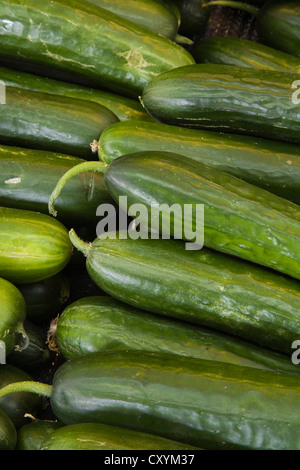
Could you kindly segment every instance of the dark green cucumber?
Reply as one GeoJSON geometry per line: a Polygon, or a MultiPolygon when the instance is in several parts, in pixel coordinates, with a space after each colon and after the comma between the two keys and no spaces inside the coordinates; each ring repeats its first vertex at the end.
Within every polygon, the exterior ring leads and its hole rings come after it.
{"type": "Polygon", "coordinates": [[[180,24],[179,33],[184,35],[192,39],[195,35],[201,35],[203,32],[208,22],[210,14],[210,9],[204,5],[208,2],[205,0],[173,0],[174,4],[178,7],[180,14],[181,20],[180,24]]]}
{"type": "MultiPolygon", "coordinates": [[[[40,212],[48,215],[48,200],[57,182],[66,171],[84,161],[80,158],[43,150],[36,150],[0,145],[0,165],[1,169],[0,180],[0,205],[13,208],[40,212]]],[[[96,212],[100,203],[114,203],[104,185],[102,176],[91,173],[73,179],[62,196],[57,202],[59,209],[58,219],[66,225],[91,224],[96,224],[97,220],[96,212]]]]}
{"type": "Polygon", "coordinates": [[[66,276],[61,273],[59,273],[54,276],[35,283],[23,284],[18,284],[17,286],[24,298],[26,303],[26,318],[35,324],[40,325],[48,322],[51,318],[56,317],[67,301],[70,296],[70,285],[66,276]]]}
{"type": "Polygon", "coordinates": [[[119,121],[113,112],[98,103],[46,93],[28,90],[21,88],[6,86],[6,103],[0,105],[1,114],[2,118],[0,122],[0,143],[22,147],[63,153],[80,157],[84,159],[93,159],[93,154],[91,147],[92,142],[97,139],[103,130],[110,125],[119,121]]]}
{"type": "Polygon", "coordinates": [[[112,351],[105,353],[95,353],[66,362],[57,370],[51,385],[36,382],[13,384],[0,390],[0,397],[21,389],[48,396],[54,413],[63,424],[95,423],[126,428],[167,438],[203,449],[223,450],[300,450],[299,431],[300,401],[299,378],[277,372],[261,370],[224,363],[164,354],[124,351],[112,351]]]}
{"type": "Polygon", "coordinates": [[[267,69],[267,70],[300,73],[300,59],[294,56],[265,45],[258,42],[236,37],[220,37],[216,36],[199,40],[193,47],[193,55],[197,63],[225,64],[229,65],[259,69],[267,69]]]}
{"type": "Polygon", "coordinates": [[[2,0],[0,7],[0,23],[1,53],[4,57],[37,64],[55,70],[72,74],[75,82],[76,77],[89,80],[99,87],[103,87],[126,96],[137,98],[142,92],[144,87],[153,76],[172,68],[194,63],[192,56],[183,48],[169,40],[88,2],[77,0],[55,0],[41,4],[40,0],[27,0],[25,5],[23,0],[2,0]]]}
{"type": "Polygon", "coordinates": [[[291,278],[283,276],[273,271],[264,269],[251,263],[204,248],[198,251],[190,251],[185,249],[184,243],[178,240],[132,239],[128,233],[104,235],[97,238],[93,244],[87,244],[77,239],[76,234],[71,230],[70,235],[75,246],[85,252],[88,272],[94,282],[105,292],[113,297],[134,307],[162,315],[225,332],[251,341],[264,347],[276,350],[290,356],[292,344],[300,335],[299,299],[300,295],[299,282],[291,278]]]}
{"type": "Polygon", "coordinates": [[[24,328],[24,323],[26,316],[26,304],[23,296],[19,290],[12,284],[4,279],[0,278],[0,340],[5,344],[4,351],[1,347],[1,356],[7,357],[12,353],[15,348],[20,349],[25,349],[28,345],[29,339],[24,328]]]}
{"type": "Polygon", "coordinates": [[[145,451],[160,450],[199,450],[198,448],[164,438],[163,437],[130,430],[123,428],[96,423],[81,423],[61,427],[50,434],[41,445],[40,450],[65,450],[82,451],[91,450],[95,451],[116,450],[141,450],[145,451]]]}
{"type": "Polygon", "coordinates": [[[57,421],[54,421],[37,419],[36,420],[24,425],[19,429],[18,428],[17,437],[16,450],[25,450],[30,451],[37,450],[41,450],[41,446],[43,442],[47,438],[55,431],[63,426],[63,424],[57,421]]]}
{"type": "Polygon", "coordinates": [[[149,114],[159,121],[178,126],[251,135],[289,142],[300,143],[300,106],[293,101],[293,83],[300,78],[298,74],[280,72],[276,71],[262,70],[218,64],[197,64],[197,65],[181,67],[160,75],[152,80],[145,88],[142,97],[142,101],[149,114]]]}
{"type": "Polygon", "coordinates": [[[17,441],[17,432],[15,427],[12,421],[11,420],[4,411],[0,409],[0,450],[15,450],[16,445],[17,441]]]}
{"type": "Polygon", "coordinates": [[[109,296],[97,296],[93,297],[85,297],[67,306],[56,323],[56,330],[50,325],[58,349],[67,360],[95,352],[101,352],[109,350],[120,350],[162,352],[184,356],[223,362],[252,367],[279,371],[299,375],[300,371],[299,367],[291,362],[290,358],[284,356],[233,336],[226,335],[216,331],[163,317],[127,305],[109,296]]]}
{"type": "Polygon", "coordinates": [[[37,282],[49,278],[62,271],[69,261],[72,253],[72,245],[70,242],[67,229],[58,221],[51,217],[37,212],[0,207],[0,276],[8,280],[13,283],[20,283],[18,284],[37,282]]]}
{"type": "MultiPolygon", "coordinates": [[[[33,416],[37,413],[40,413],[42,409],[43,401],[42,397],[24,391],[19,393],[14,393],[0,398],[0,407],[10,418],[17,430],[22,426],[28,422],[28,414],[33,416]]],[[[10,364],[0,365],[0,389],[10,384],[14,384],[20,382],[26,382],[30,383],[33,379],[30,373],[10,364]]]]}
{"type": "Polygon", "coordinates": [[[159,123],[143,123],[135,121],[117,123],[104,130],[99,140],[99,159],[109,165],[115,158],[132,153],[143,151],[166,151],[179,153],[194,160],[224,171],[252,184],[300,205],[300,150],[299,145],[278,142],[260,138],[201,130],[191,129],[159,123]]]}
{"type": "Polygon", "coordinates": [[[121,121],[133,119],[138,120],[152,121],[153,119],[146,113],[141,105],[138,101],[116,94],[103,90],[82,86],[28,73],[2,67],[0,67],[0,79],[6,86],[17,87],[40,92],[47,93],[95,102],[111,110],[117,117],[121,121]]]}

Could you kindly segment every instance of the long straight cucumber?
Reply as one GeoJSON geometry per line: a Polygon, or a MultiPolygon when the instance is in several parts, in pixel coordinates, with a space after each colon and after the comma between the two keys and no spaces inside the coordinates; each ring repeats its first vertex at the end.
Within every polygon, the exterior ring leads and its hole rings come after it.
{"type": "Polygon", "coordinates": [[[95,102],[111,110],[118,118],[121,121],[133,119],[149,121],[153,120],[144,110],[141,104],[136,100],[107,91],[78,85],[37,75],[3,67],[0,67],[0,80],[7,86],[12,87],[16,87],[44,93],[47,93],[95,102]]]}
{"type": "Polygon", "coordinates": [[[66,359],[71,359],[95,352],[103,352],[109,350],[119,350],[161,352],[252,367],[279,371],[299,375],[300,371],[299,366],[292,363],[291,359],[267,349],[242,340],[232,335],[226,335],[214,330],[181,322],[135,308],[117,300],[110,296],[96,296],[92,297],[84,297],[67,306],[57,320],[52,323],[50,329],[56,348],[66,359]]]}
{"type": "Polygon", "coordinates": [[[158,121],[178,126],[251,135],[289,142],[300,143],[300,107],[295,100],[293,85],[299,78],[298,74],[256,69],[219,64],[197,64],[190,66],[180,67],[155,77],[145,88],[142,97],[143,104],[148,113],[158,121]]]}
{"type": "Polygon", "coordinates": [[[68,232],[63,224],[51,217],[40,213],[31,211],[0,207],[0,276],[8,280],[13,283],[28,283],[40,281],[55,275],[59,272],[66,266],[70,259],[72,251],[72,245],[69,239],[68,232]]]}
{"type": "Polygon", "coordinates": [[[109,165],[114,159],[127,154],[145,151],[165,151],[179,153],[193,160],[224,171],[234,176],[300,205],[300,150],[299,145],[279,142],[267,139],[195,129],[191,129],[159,123],[145,123],[134,121],[113,124],[103,131],[99,140],[98,151],[99,159],[109,165]]]}
{"type": "Polygon", "coordinates": [[[63,153],[87,159],[93,158],[91,147],[92,142],[97,139],[103,130],[110,125],[120,120],[107,108],[97,103],[74,98],[64,97],[52,94],[28,90],[21,88],[5,86],[5,103],[0,104],[1,117],[0,126],[0,142],[3,144],[29,148],[63,153]]]}
{"type": "Polygon", "coordinates": [[[1,55],[8,58],[38,65],[72,75],[75,82],[77,77],[88,80],[100,88],[104,87],[118,93],[136,98],[142,93],[144,87],[153,76],[172,68],[194,63],[192,56],[183,48],[169,40],[86,1],[74,0],[55,0],[42,3],[38,0],[3,0],[0,5],[0,23],[1,55]]]}

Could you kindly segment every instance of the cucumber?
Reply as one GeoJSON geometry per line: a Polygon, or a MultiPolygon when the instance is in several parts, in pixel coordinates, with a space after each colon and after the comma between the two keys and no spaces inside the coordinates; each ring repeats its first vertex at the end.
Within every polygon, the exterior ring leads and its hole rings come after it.
{"type": "Polygon", "coordinates": [[[89,101],[28,90],[21,88],[6,86],[6,103],[0,105],[1,114],[2,118],[0,122],[0,143],[33,149],[65,153],[85,159],[93,159],[91,143],[98,138],[102,131],[111,124],[119,121],[112,111],[102,105],[89,101]]]}
{"type": "Polygon", "coordinates": [[[179,33],[191,38],[197,35],[202,35],[208,22],[210,14],[210,10],[207,5],[207,0],[173,0],[174,4],[178,7],[180,13],[181,21],[179,31],[179,33]]]}
{"type": "Polygon", "coordinates": [[[10,418],[9,418],[5,412],[0,409],[0,450],[15,450],[16,445],[17,441],[17,432],[15,427],[10,418]]]}
{"type": "Polygon", "coordinates": [[[219,64],[197,64],[192,66],[180,67],[155,77],[145,88],[142,97],[142,102],[145,108],[152,117],[161,122],[178,126],[258,136],[286,142],[300,143],[300,107],[294,103],[292,83],[300,78],[298,74],[256,69],[219,64]]]}
{"type": "Polygon", "coordinates": [[[130,430],[123,428],[96,423],[80,423],[61,427],[50,434],[42,443],[40,450],[67,450],[82,451],[91,450],[95,451],[118,450],[141,450],[145,451],[160,450],[199,450],[198,448],[150,434],[130,430]]]}
{"type": "Polygon", "coordinates": [[[111,110],[117,117],[121,121],[133,119],[147,121],[152,121],[152,119],[144,110],[141,104],[137,101],[117,94],[102,90],[64,82],[46,77],[36,75],[3,67],[0,67],[0,79],[6,86],[17,87],[34,91],[53,94],[95,102],[111,110]]]}
{"type": "Polygon", "coordinates": [[[73,81],[85,79],[99,88],[103,87],[111,91],[135,98],[140,96],[146,83],[155,75],[172,68],[194,63],[192,56],[182,47],[169,40],[90,3],[77,0],[55,0],[41,4],[39,0],[4,0],[0,4],[0,33],[3,56],[21,62],[31,63],[61,72],[65,72],[73,76],[73,81]]]}
{"type": "MultiPolygon", "coordinates": [[[[12,354],[14,349],[22,350],[28,346],[29,339],[24,328],[24,323],[26,316],[26,306],[24,298],[20,291],[11,283],[4,279],[0,278],[0,339],[4,344],[4,352],[1,346],[1,358],[4,353],[5,358],[12,354]]],[[[1,363],[0,368],[2,368],[1,363]]]]}
{"type": "Polygon", "coordinates": [[[66,275],[59,273],[54,276],[39,282],[26,284],[18,284],[17,286],[24,298],[26,303],[26,318],[36,325],[43,325],[58,314],[70,297],[70,285],[66,275]]]}
{"type": "Polygon", "coordinates": [[[159,436],[208,450],[299,450],[299,421],[300,405],[299,378],[273,371],[267,371],[218,362],[165,354],[125,351],[112,351],[104,353],[95,353],[63,363],[57,370],[51,385],[36,382],[13,384],[0,390],[0,397],[17,390],[25,390],[48,396],[54,413],[63,424],[95,423],[126,428],[159,436]]]}
{"type": "Polygon", "coordinates": [[[265,69],[273,71],[300,73],[300,59],[294,56],[257,42],[235,37],[217,37],[203,38],[196,43],[193,48],[193,56],[197,63],[225,64],[241,67],[245,67],[259,69],[265,69]]]}
{"type": "Polygon", "coordinates": [[[16,450],[26,450],[30,451],[37,450],[41,450],[41,446],[43,442],[47,438],[55,431],[63,426],[63,424],[57,421],[54,421],[37,419],[36,420],[24,425],[18,430],[17,437],[16,450]]]}
{"type": "Polygon", "coordinates": [[[216,331],[167,318],[132,307],[109,296],[95,296],[93,297],[85,297],[68,305],[58,319],[54,336],[59,352],[68,360],[95,352],[102,352],[108,350],[120,350],[160,352],[229,363],[296,374],[300,373],[299,367],[293,364],[289,358],[257,346],[253,343],[243,341],[233,336],[226,335],[216,331]]]}
{"type": "Polygon", "coordinates": [[[143,123],[135,121],[116,123],[104,130],[99,140],[99,159],[109,165],[114,159],[123,155],[145,151],[161,151],[178,152],[191,159],[226,172],[234,176],[300,205],[300,150],[298,144],[291,144],[246,136],[230,134],[223,134],[211,131],[192,129],[158,123],[143,123]]]}
{"type": "MultiPolygon", "coordinates": [[[[7,207],[38,212],[49,215],[48,208],[48,201],[57,182],[67,170],[84,161],[80,158],[43,150],[35,150],[10,146],[0,145],[0,165],[1,169],[0,182],[0,205],[7,207]]],[[[98,220],[96,213],[99,203],[114,203],[104,185],[102,175],[91,174],[72,179],[61,198],[57,202],[59,209],[59,221],[66,225],[83,224],[95,224],[98,220]]]]}
{"type": "Polygon", "coordinates": [[[67,229],[60,222],[49,216],[37,212],[0,207],[0,276],[13,283],[21,284],[37,282],[49,278],[62,271],[69,261],[72,253],[72,245],[70,242],[67,229]]]}

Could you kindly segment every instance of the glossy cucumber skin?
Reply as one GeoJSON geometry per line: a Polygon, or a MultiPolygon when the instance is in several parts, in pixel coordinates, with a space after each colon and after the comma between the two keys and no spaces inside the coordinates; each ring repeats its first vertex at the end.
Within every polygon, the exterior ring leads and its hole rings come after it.
{"type": "Polygon", "coordinates": [[[205,28],[209,19],[210,13],[210,8],[202,6],[207,2],[204,0],[173,0],[174,4],[178,7],[180,13],[181,19],[179,33],[191,38],[193,38],[196,34],[201,35],[205,28]]]}
{"type": "Polygon", "coordinates": [[[4,411],[0,409],[0,450],[15,450],[17,439],[17,432],[15,427],[12,421],[11,420],[4,411]]]}
{"type": "Polygon", "coordinates": [[[49,437],[52,433],[63,426],[61,422],[55,421],[41,420],[37,420],[24,425],[18,430],[17,437],[16,450],[26,450],[30,451],[35,450],[41,450],[41,446],[44,440],[49,437]]]}
{"type": "Polygon", "coordinates": [[[93,244],[87,257],[87,269],[94,282],[105,292],[119,300],[140,309],[225,332],[291,356],[291,345],[300,332],[299,303],[300,290],[298,281],[284,277],[275,272],[266,270],[253,264],[204,248],[198,251],[188,251],[182,242],[177,240],[133,239],[122,239],[117,235],[106,239],[99,237],[93,244]]]}
{"type": "Polygon", "coordinates": [[[138,120],[153,121],[153,119],[145,112],[140,103],[136,100],[107,91],[79,85],[32,74],[4,67],[0,67],[0,79],[6,86],[15,87],[20,87],[24,89],[40,92],[47,93],[95,102],[111,110],[117,117],[121,121],[134,119],[138,120]]]}
{"type": "Polygon", "coordinates": [[[235,37],[221,37],[216,36],[200,40],[193,46],[193,56],[197,63],[225,64],[234,66],[261,69],[265,69],[273,71],[300,73],[300,59],[294,56],[257,42],[235,37]]]}
{"type": "Polygon", "coordinates": [[[145,108],[151,116],[161,122],[178,126],[241,134],[252,135],[287,142],[300,143],[300,107],[294,104],[292,83],[300,78],[298,74],[256,69],[219,64],[198,64],[191,66],[180,67],[155,77],[145,88],[141,99],[145,108]]]}
{"type": "Polygon", "coordinates": [[[1,313],[0,318],[0,340],[5,343],[5,356],[9,356],[13,351],[15,347],[19,348],[26,345],[28,339],[24,329],[24,323],[26,316],[26,304],[23,296],[19,290],[11,283],[4,279],[0,278],[0,309],[1,313]]]}
{"type": "Polygon", "coordinates": [[[298,366],[294,365],[289,358],[274,352],[239,339],[210,329],[181,322],[132,307],[109,296],[95,296],[93,297],[85,297],[68,305],[59,317],[55,337],[57,346],[59,350],[67,360],[96,352],[104,352],[108,350],[115,350],[146,351],[173,354],[252,367],[279,371],[298,375],[300,372],[298,366]]]}
{"type": "Polygon", "coordinates": [[[165,151],[179,153],[196,161],[229,173],[236,177],[300,205],[300,150],[298,144],[291,144],[259,138],[194,129],[191,129],[159,123],[145,123],[133,121],[117,123],[104,130],[99,140],[99,159],[109,165],[115,158],[132,153],[143,151],[165,151]]]}
{"type": "Polygon", "coordinates": [[[284,374],[228,364],[165,354],[143,353],[127,351],[105,353],[96,353],[65,362],[55,374],[50,401],[56,416],[66,424],[93,422],[123,427],[164,437],[206,449],[299,449],[299,378],[284,374]]]}
{"type": "Polygon", "coordinates": [[[88,0],[88,1],[117,15],[141,26],[157,34],[175,41],[175,39],[178,29],[178,21],[173,9],[166,2],[159,0],[119,0],[112,2],[108,0],[88,0]]]}
{"type": "Polygon", "coordinates": [[[41,450],[97,450],[99,451],[110,450],[200,450],[198,448],[157,436],[139,432],[132,431],[128,429],[105,425],[98,423],[82,423],[64,426],[50,434],[44,441],[41,446],[41,450]]]}
{"type": "Polygon", "coordinates": [[[261,41],[273,47],[294,55],[300,58],[300,5],[298,0],[272,0],[265,3],[265,5],[261,8],[257,18],[257,28],[259,37],[261,41]]]}
{"type": "Polygon", "coordinates": [[[46,93],[28,90],[21,88],[6,86],[6,103],[0,105],[2,119],[0,123],[0,143],[33,149],[44,150],[68,154],[89,160],[93,159],[93,153],[91,147],[91,143],[99,138],[100,134],[105,128],[119,120],[109,109],[97,103],[46,93]]]}
{"type": "Polygon", "coordinates": [[[37,282],[49,278],[62,271],[69,261],[72,253],[72,245],[69,239],[68,232],[64,225],[52,217],[37,212],[0,207],[0,276],[8,280],[13,283],[28,283],[37,282]]]}
{"type": "Polygon", "coordinates": [[[76,76],[94,83],[96,87],[105,88],[118,93],[136,98],[140,95],[147,82],[155,75],[172,68],[194,63],[194,59],[185,49],[170,41],[88,2],[57,0],[41,4],[39,0],[28,0],[25,5],[22,0],[6,0],[0,3],[0,32],[3,55],[9,58],[25,61],[72,74],[75,82],[76,76]],[[18,33],[22,27],[22,35],[18,33]],[[5,27],[9,23],[11,28],[5,27]]]}
{"type": "Polygon", "coordinates": [[[300,223],[300,215],[299,206],[219,170],[170,152],[154,152],[148,151],[123,156],[111,162],[104,175],[104,182],[111,195],[126,213],[133,204],[142,204],[147,208],[139,213],[139,219],[147,228],[152,221],[151,228],[163,232],[162,221],[158,222],[158,215],[155,215],[154,208],[163,212],[163,204],[168,206],[164,213],[175,204],[178,209],[170,219],[166,231],[172,236],[184,239],[192,242],[200,231],[197,227],[203,223],[205,246],[273,269],[300,280],[300,247],[299,243],[300,223]],[[195,209],[197,204],[204,205],[204,221],[195,215],[195,210],[191,217],[186,209],[188,204],[195,209]],[[152,220],[155,216],[156,227],[152,220]],[[189,236],[187,229],[193,232],[189,236]]]}
{"type": "MultiPolygon", "coordinates": [[[[0,165],[1,169],[0,182],[0,205],[7,207],[38,212],[49,215],[48,203],[51,194],[60,178],[71,168],[86,161],[80,158],[43,150],[35,150],[10,146],[0,145],[0,165]]],[[[58,214],[57,219],[66,225],[91,224],[96,224],[97,220],[96,212],[100,203],[114,203],[103,183],[103,176],[98,173],[86,173],[86,174],[74,177],[57,200],[58,214]]]]}

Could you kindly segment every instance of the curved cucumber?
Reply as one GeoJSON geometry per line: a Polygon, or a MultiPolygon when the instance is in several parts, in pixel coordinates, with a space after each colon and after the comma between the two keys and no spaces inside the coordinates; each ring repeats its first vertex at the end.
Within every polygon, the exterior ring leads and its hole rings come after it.
{"type": "Polygon", "coordinates": [[[0,7],[0,33],[2,49],[2,55],[8,58],[24,61],[71,74],[73,78],[86,79],[94,83],[96,87],[101,87],[136,99],[142,92],[144,87],[153,76],[176,67],[194,63],[192,56],[183,48],[171,41],[90,3],[77,0],[44,2],[42,6],[39,0],[29,0],[24,4],[23,0],[2,0],[0,7]]]}
{"type": "Polygon", "coordinates": [[[91,143],[96,140],[105,128],[119,120],[109,109],[97,103],[74,98],[64,97],[52,94],[33,91],[20,88],[7,86],[5,104],[0,105],[2,119],[0,123],[0,141],[4,144],[49,151],[65,153],[87,159],[93,159],[91,143]]]}
{"type": "Polygon", "coordinates": [[[51,79],[47,77],[32,74],[3,67],[0,67],[0,79],[6,86],[17,87],[38,92],[54,94],[94,102],[99,104],[111,110],[117,117],[121,121],[134,119],[137,120],[154,121],[144,110],[142,106],[138,101],[110,92],[94,88],[81,86],[63,81],[51,79]]]}
{"type": "Polygon", "coordinates": [[[99,140],[99,159],[108,164],[120,156],[143,151],[165,151],[179,153],[191,159],[226,172],[234,176],[300,205],[300,150],[299,145],[246,136],[230,134],[221,134],[217,132],[186,128],[158,123],[145,123],[132,121],[128,122],[117,123],[104,130],[99,140]]]}
{"type": "MultiPolygon", "coordinates": [[[[48,215],[48,201],[57,182],[67,170],[85,161],[81,158],[40,150],[36,150],[0,145],[0,165],[1,169],[0,180],[0,205],[12,208],[40,212],[48,215]]],[[[91,173],[73,179],[57,202],[59,209],[58,220],[67,225],[82,224],[96,224],[97,220],[96,212],[100,203],[114,203],[104,185],[102,175],[91,173]]]]}
{"type": "Polygon", "coordinates": [[[16,445],[17,441],[17,432],[15,427],[13,423],[6,413],[0,409],[0,450],[15,450],[16,445]]]}
{"type": "Polygon", "coordinates": [[[67,360],[95,352],[101,352],[109,350],[120,350],[160,352],[229,363],[296,374],[300,373],[299,367],[293,364],[289,358],[274,352],[239,339],[216,331],[163,317],[132,307],[109,296],[97,296],[93,297],[86,297],[72,303],[63,311],[58,320],[56,328],[55,340],[59,350],[67,360]]]}
{"type": "Polygon", "coordinates": [[[23,425],[18,431],[17,436],[16,450],[26,450],[30,451],[35,450],[41,450],[41,446],[43,442],[47,438],[55,431],[63,426],[63,424],[57,421],[42,420],[38,419],[28,424],[23,425]]]}
{"type": "Polygon", "coordinates": [[[0,278],[0,339],[5,345],[5,350],[1,349],[1,355],[8,356],[12,353],[15,348],[22,349],[27,347],[29,340],[24,328],[24,323],[26,316],[26,306],[24,298],[20,291],[12,284],[6,280],[0,278]]]}
{"type": "Polygon", "coordinates": [[[259,69],[265,69],[273,71],[300,73],[300,59],[290,54],[285,53],[276,49],[257,42],[235,37],[220,37],[219,36],[202,39],[196,43],[193,49],[193,56],[197,63],[223,64],[241,67],[245,67],[259,69]]]}
{"type": "Polygon", "coordinates": [[[67,264],[71,258],[72,248],[66,228],[59,222],[51,217],[37,212],[0,207],[0,276],[14,283],[30,283],[39,281],[53,276],[61,271],[67,264]]]}
{"type": "Polygon", "coordinates": [[[294,103],[292,83],[300,78],[298,74],[280,72],[276,71],[262,70],[218,64],[198,64],[192,66],[180,67],[155,77],[145,88],[142,97],[142,101],[149,114],[159,121],[178,126],[258,136],[281,141],[300,143],[300,107],[294,103]]]}
{"type": "Polygon", "coordinates": [[[61,427],[50,434],[41,445],[41,450],[96,450],[98,451],[111,450],[200,450],[198,448],[157,436],[140,432],[133,431],[123,428],[96,423],[81,423],[61,427]]]}

